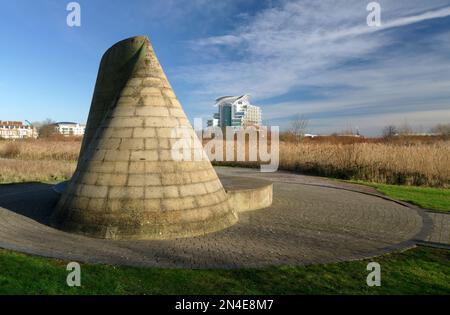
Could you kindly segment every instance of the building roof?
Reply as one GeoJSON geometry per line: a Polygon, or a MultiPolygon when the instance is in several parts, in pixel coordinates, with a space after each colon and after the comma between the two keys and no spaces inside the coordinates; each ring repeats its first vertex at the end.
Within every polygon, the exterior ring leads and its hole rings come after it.
{"type": "Polygon", "coordinates": [[[219,105],[225,102],[229,102],[233,103],[239,99],[243,98],[244,97],[248,96],[248,94],[243,94],[245,95],[237,96],[223,96],[216,99],[216,105],[219,105]]]}
{"type": "Polygon", "coordinates": [[[80,124],[75,122],[58,122],[54,124],[57,125],[77,125],[84,126],[84,124],[80,124]]]}
{"type": "Polygon", "coordinates": [[[58,124],[78,124],[74,122],[58,122],[54,124],[60,125],[58,124]]]}

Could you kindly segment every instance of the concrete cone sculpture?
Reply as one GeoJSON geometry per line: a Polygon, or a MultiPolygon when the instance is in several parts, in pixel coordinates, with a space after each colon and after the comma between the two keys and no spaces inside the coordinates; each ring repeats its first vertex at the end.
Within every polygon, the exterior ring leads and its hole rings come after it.
{"type": "Polygon", "coordinates": [[[172,130],[185,127],[195,138],[192,150],[201,149],[201,145],[170,85],[147,37],[139,36],[120,41],[110,48],[102,58],[77,168],[66,190],[61,197],[52,216],[52,224],[64,230],[94,237],[114,239],[166,239],[201,235],[226,228],[237,222],[237,215],[230,205],[228,197],[209,160],[205,158],[188,161],[173,160],[170,148],[181,138],[172,130]]]}

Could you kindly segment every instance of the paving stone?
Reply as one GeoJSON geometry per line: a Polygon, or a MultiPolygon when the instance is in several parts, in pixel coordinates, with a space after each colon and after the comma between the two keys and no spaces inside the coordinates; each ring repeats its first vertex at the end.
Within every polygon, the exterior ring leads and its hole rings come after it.
{"type": "MultiPolygon", "coordinates": [[[[60,231],[46,225],[58,196],[49,185],[39,184],[0,185],[0,247],[72,261],[172,268],[226,268],[259,267],[275,265],[301,265],[337,262],[375,256],[385,253],[411,247],[424,228],[424,215],[434,215],[372,195],[373,191],[364,186],[346,184],[320,178],[279,172],[273,173],[261,173],[255,170],[232,168],[215,168],[227,188],[225,175],[269,180],[274,183],[274,198],[272,206],[265,209],[241,213],[237,224],[223,230],[202,236],[164,240],[135,241],[131,240],[103,240],[60,231]]],[[[146,208],[150,212],[160,208],[160,200],[150,198],[146,208]]],[[[121,204],[119,199],[113,210],[121,213],[121,204]]],[[[447,222],[448,214],[435,216],[447,222]]],[[[431,233],[441,233],[445,230],[444,226],[431,233]]],[[[423,240],[439,240],[425,235],[423,240]]],[[[84,203],[90,198],[80,199],[76,202],[84,203]]],[[[113,207],[113,201],[109,201],[109,208],[113,207]]],[[[149,214],[145,220],[153,220],[149,214]]]]}

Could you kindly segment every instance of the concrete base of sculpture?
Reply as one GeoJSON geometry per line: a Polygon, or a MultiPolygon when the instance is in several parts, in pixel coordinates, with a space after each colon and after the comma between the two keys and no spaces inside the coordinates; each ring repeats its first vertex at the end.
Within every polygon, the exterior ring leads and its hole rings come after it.
{"type": "Polygon", "coordinates": [[[109,239],[163,239],[198,236],[230,227],[238,221],[238,214],[229,204],[229,199],[210,162],[203,152],[203,147],[185,114],[157,58],[149,39],[143,36],[137,36],[118,42],[105,52],[102,58],[76,170],[67,189],[60,198],[51,219],[52,226],[68,232],[109,239]],[[182,147],[182,152],[176,148],[182,147]]]}
{"type": "MultiPolygon", "coordinates": [[[[232,176],[226,176],[222,175],[219,178],[227,194],[230,208],[234,209],[236,213],[262,209],[271,206],[273,195],[273,184],[269,181],[251,178],[232,176]]],[[[215,225],[214,228],[207,222],[200,222],[192,228],[185,225],[173,225],[155,226],[154,230],[151,234],[146,228],[145,233],[132,235],[120,234],[114,229],[96,232],[95,229],[91,230],[84,228],[80,233],[80,229],[76,226],[73,230],[65,228],[66,231],[72,232],[89,236],[111,239],[170,239],[182,237],[190,237],[207,234],[221,229],[223,227],[215,225]]],[[[66,190],[70,182],[66,181],[53,186],[53,190],[59,194],[63,194],[66,190]]],[[[224,224],[223,228],[225,228],[231,223],[227,221],[224,224]]]]}
{"type": "Polygon", "coordinates": [[[229,197],[230,206],[237,212],[243,212],[261,209],[271,206],[273,198],[273,184],[269,181],[258,179],[241,177],[231,176],[219,176],[220,179],[229,197]]]}

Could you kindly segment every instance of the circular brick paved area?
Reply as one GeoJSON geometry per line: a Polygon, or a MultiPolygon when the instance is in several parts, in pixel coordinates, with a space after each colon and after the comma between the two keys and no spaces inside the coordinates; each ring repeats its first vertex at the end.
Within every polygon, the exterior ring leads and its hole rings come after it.
{"type": "Polygon", "coordinates": [[[285,264],[305,264],[335,262],[374,256],[397,249],[413,246],[415,238],[423,237],[424,226],[421,214],[415,210],[394,202],[352,190],[358,189],[364,192],[363,188],[320,178],[279,172],[275,173],[260,173],[254,170],[216,168],[219,175],[253,177],[269,179],[274,182],[274,201],[271,207],[241,214],[237,224],[225,230],[200,237],[160,241],[118,241],[95,239],[66,233],[47,226],[46,221],[58,197],[50,185],[36,184],[0,185],[0,247],[38,255],[59,258],[72,261],[147,266],[193,268],[217,268],[256,267],[285,264]]]}

